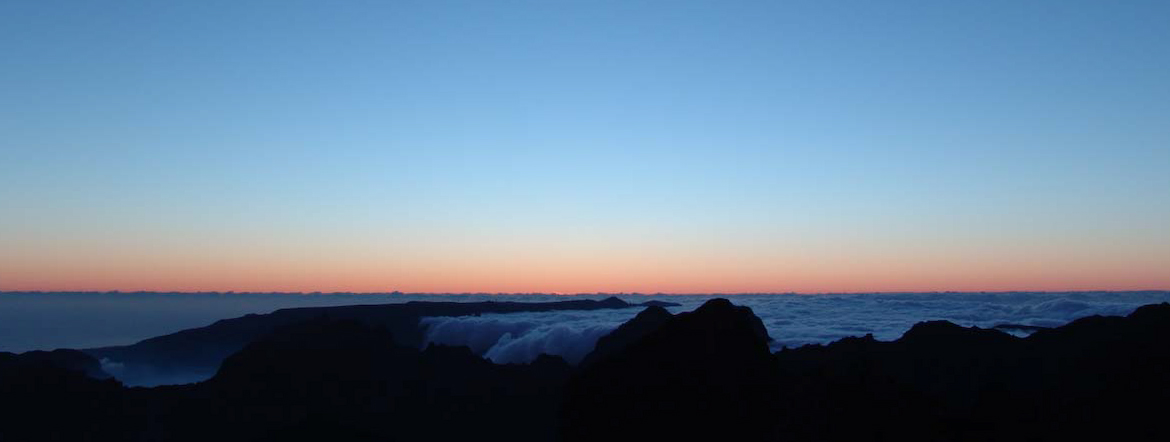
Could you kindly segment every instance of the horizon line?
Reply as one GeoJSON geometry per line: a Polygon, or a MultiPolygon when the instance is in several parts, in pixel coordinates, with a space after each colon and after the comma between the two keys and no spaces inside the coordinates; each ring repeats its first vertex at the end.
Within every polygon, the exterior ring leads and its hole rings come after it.
{"type": "Polygon", "coordinates": [[[780,291],[772,292],[575,292],[571,293],[555,292],[406,292],[398,291],[376,292],[328,291],[196,291],[170,290],[0,290],[0,295],[17,294],[152,294],[197,295],[286,295],[319,296],[333,295],[392,296],[739,296],[762,295],[796,295],[805,296],[828,295],[858,295],[871,294],[875,295],[914,294],[1043,294],[1068,293],[1170,293],[1170,288],[1164,289],[1089,289],[1067,290],[942,290],[912,291],[838,291],[816,292],[780,291]]]}

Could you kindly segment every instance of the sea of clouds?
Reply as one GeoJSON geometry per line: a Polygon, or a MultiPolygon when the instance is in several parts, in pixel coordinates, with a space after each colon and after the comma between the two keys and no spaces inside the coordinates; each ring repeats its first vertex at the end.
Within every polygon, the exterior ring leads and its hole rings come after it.
{"type": "MultiPolygon", "coordinates": [[[[772,350],[809,344],[825,344],[844,337],[872,334],[879,340],[896,340],[917,322],[928,320],[947,320],[963,326],[993,327],[1002,324],[1013,324],[1052,327],[1062,325],[1077,318],[1094,315],[1126,315],[1141,305],[1170,301],[1170,292],[1076,292],[1072,293],[936,293],[922,294],[736,295],[729,297],[735,304],[750,306],[764,323],[773,339],[772,350]]],[[[429,342],[452,345],[468,345],[476,352],[498,363],[521,363],[530,361],[542,353],[560,355],[571,363],[579,362],[593,347],[597,339],[636,315],[640,309],[596,310],[598,311],[491,314],[468,317],[435,317],[423,319],[429,342]]],[[[715,296],[625,296],[631,303],[654,299],[680,303],[667,309],[673,313],[689,311],[715,296]]]]}
{"type": "Polygon", "coordinates": [[[467,345],[475,352],[497,363],[521,363],[530,362],[542,353],[561,356],[573,365],[581,361],[593,348],[598,339],[635,316],[642,308],[628,309],[611,309],[584,311],[561,311],[529,313],[492,314],[464,317],[434,317],[422,318],[420,323],[427,328],[426,337],[428,343],[452,345],[467,345]]]}
{"type": "MultiPolygon", "coordinates": [[[[772,349],[830,342],[844,337],[871,334],[882,340],[894,340],[919,321],[942,319],[966,326],[992,327],[1004,323],[1053,327],[1089,315],[1125,315],[1142,305],[1170,301],[1170,292],[1074,292],[1066,293],[938,293],[910,294],[736,295],[726,296],[736,304],[749,306],[761,318],[773,339],[772,349]]],[[[19,352],[38,349],[77,348],[131,344],[142,339],[209,324],[217,320],[252,313],[267,313],[280,308],[337,305],[397,303],[419,300],[464,301],[550,301],[587,298],[600,299],[609,295],[579,295],[572,297],[548,295],[412,295],[176,294],[22,294],[0,293],[0,351],[19,352]]],[[[593,347],[597,340],[637,314],[641,308],[582,311],[561,311],[534,313],[484,314],[479,316],[422,318],[428,342],[466,346],[497,363],[524,363],[543,353],[562,356],[571,363],[579,362],[593,347]]],[[[674,314],[692,310],[715,296],[685,295],[619,295],[631,303],[660,300],[681,304],[667,309],[674,314]]]]}

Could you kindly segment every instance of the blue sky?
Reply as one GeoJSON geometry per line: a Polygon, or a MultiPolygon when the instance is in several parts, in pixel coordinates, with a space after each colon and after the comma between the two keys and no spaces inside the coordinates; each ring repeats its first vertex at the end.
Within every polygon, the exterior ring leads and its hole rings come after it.
{"type": "Polygon", "coordinates": [[[962,289],[1167,288],[1170,252],[1170,31],[1166,2],[987,1],[965,2],[109,2],[11,1],[0,9],[0,289],[220,289],[484,291],[822,291],[962,289]]]}

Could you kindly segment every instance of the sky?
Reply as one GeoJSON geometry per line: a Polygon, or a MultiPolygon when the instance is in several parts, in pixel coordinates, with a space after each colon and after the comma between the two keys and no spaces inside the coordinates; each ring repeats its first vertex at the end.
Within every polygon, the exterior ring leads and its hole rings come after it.
{"type": "Polygon", "coordinates": [[[968,290],[1125,290],[1170,288],[1170,5],[1163,1],[579,1],[110,2],[0,1],[0,290],[540,292],[833,292],[968,290]]]}

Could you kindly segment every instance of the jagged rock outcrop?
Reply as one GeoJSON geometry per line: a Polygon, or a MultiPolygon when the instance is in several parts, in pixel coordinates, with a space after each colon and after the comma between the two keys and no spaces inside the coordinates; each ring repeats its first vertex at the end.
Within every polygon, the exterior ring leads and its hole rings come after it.
{"type": "Polygon", "coordinates": [[[606,335],[598,339],[592,352],[587,355],[578,366],[582,368],[588,367],[600,360],[605,359],[631,345],[668,322],[674,316],[660,306],[652,306],[645,309],[633,318],[606,335]]]}
{"type": "Polygon", "coordinates": [[[775,435],[769,414],[776,408],[777,373],[762,324],[749,308],[735,306],[725,299],[714,299],[691,312],[667,318],[664,323],[635,341],[582,369],[570,382],[566,389],[562,420],[561,436],[566,441],[602,440],[620,435],[624,438],[664,440],[713,438],[717,440],[757,440],[775,435]]]}

